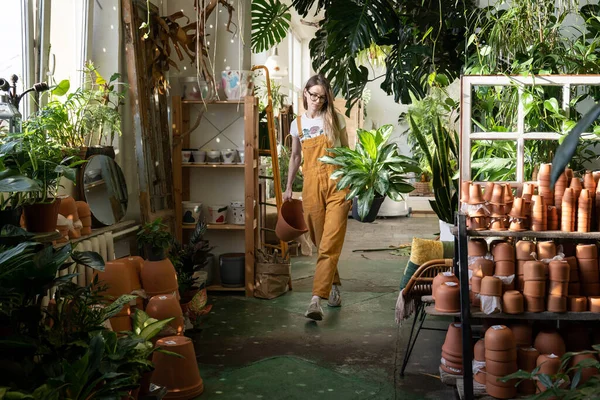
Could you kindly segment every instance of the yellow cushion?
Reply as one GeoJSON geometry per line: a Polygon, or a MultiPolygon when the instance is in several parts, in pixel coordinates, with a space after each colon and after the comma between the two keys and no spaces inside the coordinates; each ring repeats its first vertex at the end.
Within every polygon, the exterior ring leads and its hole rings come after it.
{"type": "Polygon", "coordinates": [[[410,260],[413,263],[420,266],[426,262],[431,260],[444,258],[444,251],[443,242],[436,240],[431,240],[418,238],[414,237],[412,242],[410,260]]]}

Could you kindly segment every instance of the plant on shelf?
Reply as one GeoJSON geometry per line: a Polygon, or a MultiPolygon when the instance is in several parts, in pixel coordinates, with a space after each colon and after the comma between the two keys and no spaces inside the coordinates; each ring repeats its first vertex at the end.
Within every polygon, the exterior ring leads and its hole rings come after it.
{"type": "Polygon", "coordinates": [[[331,174],[331,179],[337,180],[337,190],[349,190],[345,199],[353,199],[356,213],[361,221],[365,221],[365,219],[370,212],[376,214],[378,210],[371,211],[374,200],[378,199],[380,205],[386,195],[395,201],[401,201],[404,194],[413,191],[414,187],[407,182],[406,174],[410,172],[419,172],[418,166],[412,159],[399,154],[397,143],[387,143],[393,130],[392,125],[384,125],[383,127],[369,131],[358,129],[358,141],[354,150],[344,147],[327,149],[332,154],[321,157],[319,161],[339,167],[331,174]]]}
{"type": "Polygon", "coordinates": [[[596,398],[600,390],[600,381],[597,374],[600,369],[600,363],[597,358],[600,353],[600,344],[592,346],[593,350],[589,350],[577,352],[569,352],[563,355],[560,359],[560,366],[557,373],[551,375],[540,372],[540,366],[538,366],[531,372],[520,370],[501,379],[504,383],[510,380],[519,380],[517,385],[526,380],[536,382],[538,386],[544,386],[546,390],[537,394],[527,398],[534,399],[549,399],[553,398],[560,399],[579,400],[596,398]],[[578,362],[574,364],[574,360],[577,356],[578,362]]]}
{"type": "Polygon", "coordinates": [[[210,245],[209,241],[203,238],[207,230],[207,224],[203,221],[199,221],[191,234],[187,245],[183,246],[175,240],[170,251],[170,258],[175,268],[178,278],[179,292],[182,297],[182,303],[191,298],[199,288],[200,282],[197,281],[197,272],[206,267],[213,256],[210,252],[215,248],[210,245]]]}
{"type": "MultiPolygon", "coordinates": [[[[270,85],[271,93],[271,97],[274,116],[277,117],[281,108],[284,104],[285,98],[288,96],[282,93],[282,85],[277,83],[274,79],[271,79],[270,85]]],[[[268,94],[266,82],[256,81],[255,84],[255,93],[259,100],[259,113],[264,113],[268,105],[268,94]]]]}
{"type": "Polygon", "coordinates": [[[157,218],[153,222],[147,223],[140,227],[137,233],[138,246],[150,261],[159,261],[166,258],[166,252],[171,246],[173,242],[173,237],[167,225],[163,224],[161,218],[157,218]]]}

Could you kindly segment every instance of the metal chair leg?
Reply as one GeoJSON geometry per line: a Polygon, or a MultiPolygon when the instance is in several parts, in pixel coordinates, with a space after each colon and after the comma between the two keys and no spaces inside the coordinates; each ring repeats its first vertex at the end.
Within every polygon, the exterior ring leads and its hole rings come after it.
{"type": "Polygon", "coordinates": [[[407,345],[404,356],[403,363],[401,368],[400,375],[402,377],[404,376],[404,372],[411,354],[413,348],[418,336],[418,332],[423,324],[425,314],[424,307],[423,303],[419,303],[417,307],[407,345]],[[415,332],[415,327],[418,321],[420,321],[419,327],[417,333],[414,337],[414,343],[413,340],[413,336],[415,332]]]}

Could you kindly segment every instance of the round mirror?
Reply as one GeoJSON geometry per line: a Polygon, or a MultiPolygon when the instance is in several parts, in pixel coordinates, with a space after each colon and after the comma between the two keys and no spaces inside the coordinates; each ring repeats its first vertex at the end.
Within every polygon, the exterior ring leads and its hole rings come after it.
{"type": "Polygon", "coordinates": [[[82,197],[89,205],[94,223],[94,225],[111,225],[120,221],[125,215],[127,209],[128,199],[127,188],[124,176],[121,169],[112,158],[104,155],[97,155],[89,158],[80,175],[80,186],[82,193],[82,197]]]}

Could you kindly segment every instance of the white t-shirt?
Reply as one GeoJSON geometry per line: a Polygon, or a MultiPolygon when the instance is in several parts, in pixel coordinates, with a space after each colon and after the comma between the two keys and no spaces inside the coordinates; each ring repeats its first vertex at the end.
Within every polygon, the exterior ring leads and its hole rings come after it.
{"type": "MultiPolygon", "coordinates": [[[[309,118],[304,112],[301,116],[301,121],[303,136],[300,140],[302,141],[313,138],[317,137],[324,134],[324,121],[322,116],[320,115],[314,118],[309,118]]],[[[298,131],[297,118],[292,121],[290,129],[290,134],[295,137],[299,137],[298,131]]],[[[346,125],[343,115],[336,113],[340,127],[340,129],[344,129],[346,125]]],[[[337,138],[334,147],[340,147],[341,143],[339,138],[337,138]]]]}

